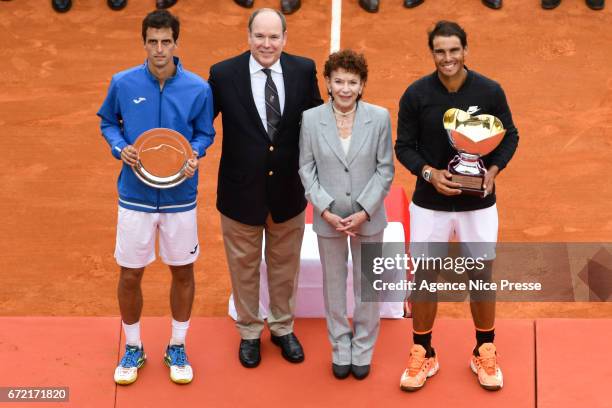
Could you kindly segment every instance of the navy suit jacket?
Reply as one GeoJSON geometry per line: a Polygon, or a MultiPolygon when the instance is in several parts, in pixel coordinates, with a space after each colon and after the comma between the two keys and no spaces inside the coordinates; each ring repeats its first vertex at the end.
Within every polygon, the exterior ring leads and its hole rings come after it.
{"type": "Polygon", "coordinates": [[[222,151],[218,175],[217,208],[224,215],[238,222],[249,225],[263,225],[269,213],[275,223],[285,222],[302,212],[306,206],[304,191],[299,175],[299,137],[302,112],[323,103],[318,87],[314,60],[283,53],[280,58],[285,90],[285,103],[280,124],[273,144],[270,140],[258,113],[252,94],[249,67],[250,51],[237,56],[213,65],[210,70],[209,83],[213,91],[215,115],[222,114],[222,151]]]}

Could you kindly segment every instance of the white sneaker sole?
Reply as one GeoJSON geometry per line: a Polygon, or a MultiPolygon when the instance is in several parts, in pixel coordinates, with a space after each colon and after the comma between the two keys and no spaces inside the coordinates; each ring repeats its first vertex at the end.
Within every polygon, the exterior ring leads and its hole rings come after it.
{"type": "Polygon", "coordinates": [[[142,368],[144,365],[146,361],[146,356],[145,354],[143,363],[138,367],[134,376],[135,377],[125,378],[117,377],[115,373],[114,378],[114,380],[116,384],[121,385],[129,385],[133,383],[137,380],[138,376],[138,369],[142,368]]]}
{"type": "Polygon", "coordinates": [[[495,391],[499,390],[503,388],[503,376],[501,382],[499,385],[495,384],[493,385],[485,384],[480,381],[480,377],[478,376],[478,372],[476,367],[471,359],[470,360],[470,367],[472,371],[477,377],[479,383],[481,387],[487,390],[491,391],[495,391]]]}
{"type": "MultiPolygon", "coordinates": [[[[400,383],[400,388],[402,391],[411,392],[417,391],[419,390],[426,384],[427,380],[426,380],[419,386],[405,386],[401,384],[400,383]]],[[[433,376],[439,371],[440,367],[438,362],[436,362],[436,363],[430,370],[427,374],[427,378],[429,378],[433,376]]]]}
{"type": "Polygon", "coordinates": [[[170,377],[171,379],[174,383],[179,384],[188,384],[192,382],[193,378],[189,379],[190,378],[173,378],[171,375],[170,377]]]}
{"type": "Polygon", "coordinates": [[[182,377],[177,377],[173,376],[171,367],[165,358],[164,359],[164,363],[170,370],[170,377],[171,381],[177,384],[188,384],[192,382],[193,378],[193,370],[190,378],[182,377]]]}

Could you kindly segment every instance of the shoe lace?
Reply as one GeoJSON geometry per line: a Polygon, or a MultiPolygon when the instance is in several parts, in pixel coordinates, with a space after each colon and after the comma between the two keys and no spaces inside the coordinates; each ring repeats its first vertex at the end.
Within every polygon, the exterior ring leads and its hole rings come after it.
{"type": "Polygon", "coordinates": [[[480,357],[476,360],[478,360],[478,364],[490,375],[494,374],[496,370],[496,355],[493,355],[485,357],[480,357]]]}
{"type": "Polygon", "coordinates": [[[411,376],[415,376],[422,368],[426,359],[425,358],[421,358],[412,354],[411,354],[409,359],[408,366],[408,374],[411,376]]]}
{"type": "Polygon", "coordinates": [[[138,360],[139,356],[139,349],[135,347],[126,347],[126,352],[123,357],[120,363],[121,366],[125,368],[129,368],[136,367],[137,365],[138,360]]]}
{"type": "Polygon", "coordinates": [[[170,347],[171,364],[173,365],[180,366],[185,366],[187,359],[184,347],[182,346],[178,346],[174,345],[170,347]]]}

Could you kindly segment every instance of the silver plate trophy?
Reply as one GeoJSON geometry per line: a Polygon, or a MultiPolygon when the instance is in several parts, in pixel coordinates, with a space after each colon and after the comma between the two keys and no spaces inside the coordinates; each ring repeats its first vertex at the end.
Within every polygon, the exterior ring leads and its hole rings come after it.
{"type": "Polygon", "coordinates": [[[144,132],[138,137],[133,146],[137,150],[138,158],[137,164],[132,168],[137,177],[144,183],[155,188],[165,189],[177,186],[183,182],[186,178],[184,171],[187,165],[187,161],[193,157],[193,150],[190,144],[185,137],[178,132],[174,130],[166,128],[155,128],[144,132]]]}

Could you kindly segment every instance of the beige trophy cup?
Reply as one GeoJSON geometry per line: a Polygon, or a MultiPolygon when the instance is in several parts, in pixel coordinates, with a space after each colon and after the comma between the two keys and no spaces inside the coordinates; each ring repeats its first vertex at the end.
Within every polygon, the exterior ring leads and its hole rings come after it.
{"type": "Polygon", "coordinates": [[[484,197],[483,181],[487,171],[484,166],[481,158],[494,150],[502,140],[506,131],[498,118],[487,114],[472,116],[466,112],[452,107],[444,113],[443,122],[451,144],[458,153],[448,164],[448,170],[452,175],[452,181],[462,185],[461,190],[465,193],[484,197]]]}
{"type": "Polygon", "coordinates": [[[186,178],[184,171],[187,165],[187,161],[192,158],[193,152],[191,145],[183,135],[178,132],[171,129],[163,128],[154,128],[142,133],[137,139],[134,144],[134,148],[137,150],[138,160],[137,164],[132,168],[137,177],[144,183],[152,187],[163,189],[174,187],[182,183],[186,178]]]}

